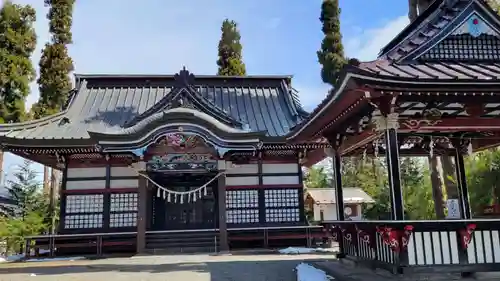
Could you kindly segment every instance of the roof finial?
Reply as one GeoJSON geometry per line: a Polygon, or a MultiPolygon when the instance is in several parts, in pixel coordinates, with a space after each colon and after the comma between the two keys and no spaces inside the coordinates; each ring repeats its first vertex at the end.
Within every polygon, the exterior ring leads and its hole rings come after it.
{"type": "Polygon", "coordinates": [[[177,74],[175,74],[174,78],[177,83],[177,86],[180,87],[188,87],[188,86],[193,84],[195,76],[187,70],[185,66],[183,66],[182,70],[177,74]]]}

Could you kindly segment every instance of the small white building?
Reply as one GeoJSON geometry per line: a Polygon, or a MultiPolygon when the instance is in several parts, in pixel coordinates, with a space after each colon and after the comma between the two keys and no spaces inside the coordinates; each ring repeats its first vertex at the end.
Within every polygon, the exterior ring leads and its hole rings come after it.
{"type": "MultiPolygon", "coordinates": [[[[305,195],[305,209],[313,213],[313,220],[318,222],[325,221],[337,220],[336,207],[335,192],[335,188],[307,188],[305,195]]],[[[369,195],[359,188],[343,188],[344,211],[346,219],[357,220],[362,220],[362,205],[368,203],[373,203],[374,201],[369,195]]]]}

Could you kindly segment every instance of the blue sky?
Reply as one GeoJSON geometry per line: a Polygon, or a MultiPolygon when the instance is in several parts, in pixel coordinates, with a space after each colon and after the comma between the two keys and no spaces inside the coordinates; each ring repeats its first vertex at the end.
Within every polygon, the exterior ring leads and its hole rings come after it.
{"type": "MultiPolygon", "coordinates": [[[[70,53],[75,63],[75,73],[109,73],[174,74],[184,66],[195,74],[214,74],[216,70],[217,48],[222,20],[227,17],[238,22],[242,38],[244,60],[249,74],[289,74],[294,76],[293,86],[299,91],[304,108],[310,110],[326,95],[328,87],[321,82],[316,53],[322,40],[321,25],[319,20],[321,0],[298,1],[268,0],[186,0],[182,1],[162,0],[85,0],[76,2],[73,28],[74,44],[70,46],[70,53]]],[[[407,24],[407,1],[395,0],[340,0],[342,11],[341,17],[344,47],[348,56],[364,60],[374,60],[379,50],[407,24]]],[[[32,61],[38,66],[41,49],[49,37],[46,17],[47,9],[41,0],[19,0],[13,2],[32,5],[37,11],[36,29],[38,37],[38,46],[32,61]]],[[[8,174],[13,165],[20,163],[21,159],[12,155],[6,155],[4,166],[8,174]]],[[[30,104],[38,99],[38,89],[33,85],[31,95],[26,103],[30,104]]]]}

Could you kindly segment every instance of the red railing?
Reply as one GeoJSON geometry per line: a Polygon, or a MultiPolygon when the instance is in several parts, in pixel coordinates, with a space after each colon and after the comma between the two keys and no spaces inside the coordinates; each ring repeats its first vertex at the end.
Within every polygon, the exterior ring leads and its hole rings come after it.
{"type": "Polygon", "coordinates": [[[500,271],[500,220],[479,219],[481,220],[398,221],[333,221],[324,223],[325,227],[339,244],[341,250],[338,256],[352,259],[359,263],[372,267],[384,268],[394,273],[433,271],[437,269],[441,271],[466,273],[471,272],[500,271]]]}

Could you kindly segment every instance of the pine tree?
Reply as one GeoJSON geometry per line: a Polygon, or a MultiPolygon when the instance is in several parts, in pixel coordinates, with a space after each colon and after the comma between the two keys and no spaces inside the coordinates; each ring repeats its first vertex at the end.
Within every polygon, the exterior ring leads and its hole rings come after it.
{"type": "Polygon", "coordinates": [[[52,36],[50,42],[46,44],[42,52],[42,56],[39,63],[40,69],[40,76],[37,81],[39,85],[40,95],[39,101],[35,104],[33,109],[34,117],[38,118],[59,112],[67,102],[72,85],[69,75],[74,69],[73,62],[68,53],[67,45],[72,44],[72,35],[71,31],[72,21],[72,16],[75,0],[45,0],[45,4],[50,7],[47,17],[49,20],[49,30],[52,36]]]}
{"type": "Polygon", "coordinates": [[[346,63],[346,59],[344,55],[344,49],[342,43],[342,37],[340,27],[340,11],[338,0],[323,0],[320,19],[323,25],[322,30],[325,36],[322,42],[321,48],[317,53],[319,62],[322,66],[321,75],[323,82],[328,83],[333,86],[335,83],[339,72],[346,63]]]}
{"type": "Polygon", "coordinates": [[[245,65],[242,60],[242,46],[240,42],[241,37],[236,22],[228,19],[224,19],[221,29],[222,33],[221,38],[219,42],[218,49],[218,53],[219,59],[217,60],[218,70],[218,75],[229,76],[242,76],[246,75],[246,69],[245,65]]]}
{"type": "Polygon", "coordinates": [[[2,213],[6,214],[10,217],[25,218],[29,213],[36,212],[42,214],[46,212],[46,205],[42,190],[39,182],[38,182],[36,173],[32,168],[32,162],[26,159],[23,164],[19,166],[18,170],[14,174],[14,179],[8,181],[7,188],[10,199],[13,201],[13,205],[2,205],[2,213]]]}

